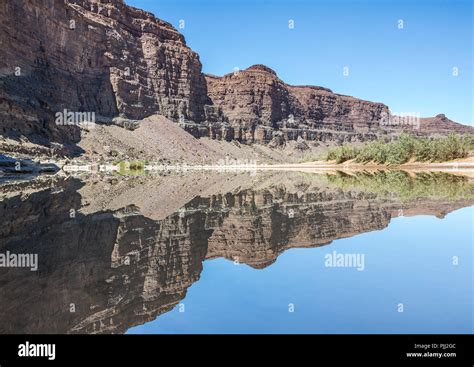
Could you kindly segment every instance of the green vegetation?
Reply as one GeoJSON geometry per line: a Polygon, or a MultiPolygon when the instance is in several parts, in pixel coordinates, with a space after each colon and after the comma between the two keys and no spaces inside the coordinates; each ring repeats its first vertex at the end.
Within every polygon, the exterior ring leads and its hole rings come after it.
{"type": "Polygon", "coordinates": [[[145,162],[143,161],[121,161],[116,163],[119,167],[119,169],[118,173],[122,175],[129,175],[129,174],[133,175],[144,174],[145,162]]]}
{"type": "Polygon", "coordinates": [[[416,137],[403,132],[396,140],[388,141],[380,140],[368,143],[358,147],[350,145],[344,145],[330,150],[327,154],[326,160],[334,160],[338,163],[342,163],[349,160],[354,160],[358,163],[364,163],[373,162],[381,164],[402,164],[407,162],[412,158],[420,162],[442,162],[460,158],[468,157],[469,151],[474,150],[474,136],[470,135],[457,135],[451,134],[445,137],[416,137]]]}
{"type": "Polygon", "coordinates": [[[356,158],[358,154],[359,150],[358,148],[350,145],[342,145],[342,146],[329,150],[327,156],[327,160],[335,160],[337,164],[338,163],[342,163],[349,160],[356,158]]]}
{"type": "Polygon", "coordinates": [[[412,174],[402,171],[379,171],[375,173],[363,172],[358,172],[354,174],[348,174],[341,172],[337,172],[337,174],[328,174],[327,179],[330,184],[345,191],[350,190],[373,193],[379,196],[386,197],[397,197],[403,201],[407,201],[424,198],[456,200],[465,199],[474,199],[474,186],[467,177],[438,172],[427,172],[412,174]]]}

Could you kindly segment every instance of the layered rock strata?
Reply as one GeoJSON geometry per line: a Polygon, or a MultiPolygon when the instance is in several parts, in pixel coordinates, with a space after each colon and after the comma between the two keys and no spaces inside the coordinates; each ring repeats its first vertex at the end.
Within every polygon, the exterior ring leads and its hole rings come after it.
{"type": "Polygon", "coordinates": [[[219,77],[206,75],[209,95],[214,105],[222,111],[228,125],[229,134],[233,139],[249,142],[267,143],[273,139],[288,140],[297,140],[299,136],[306,140],[329,141],[333,140],[350,141],[373,139],[380,130],[379,122],[384,113],[388,113],[388,107],[381,103],[375,103],[337,94],[328,89],[314,86],[290,86],[279,79],[275,71],[263,65],[254,65],[245,70],[219,77]]]}
{"type": "Polygon", "coordinates": [[[204,120],[204,107],[208,100],[205,81],[198,55],[187,46],[183,36],[169,24],[144,11],[127,6],[122,0],[45,0],[20,1],[5,0],[0,5],[0,42],[2,50],[0,61],[0,131],[2,135],[17,137],[24,136],[35,142],[46,143],[51,141],[74,142],[79,139],[79,127],[74,125],[57,126],[56,114],[66,111],[76,113],[94,113],[94,119],[99,122],[113,122],[127,127],[133,127],[135,121],[157,113],[175,120],[183,119],[199,122],[204,120]]]}
{"type": "Polygon", "coordinates": [[[298,139],[338,143],[371,140],[385,134],[396,134],[405,129],[427,134],[454,132],[473,133],[473,129],[453,122],[440,115],[435,118],[421,120],[421,129],[414,129],[412,125],[384,123],[384,117],[391,115],[386,105],[337,94],[326,88],[314,86],[291,86],[279,79],[275,71],[263,65],[255,65],[243,70],[220,77],[202,74],[199,56],[187,46],[183,36],[168,23],[147,12],[128,6],[121,0],[37,0],[25,1],[3,0],[0,5],[0,42],[2,53],[0,60],[0,134],[5,137],[29,141],[49,146],[54,142],[69,145],[80,140],[80,128],[90,128],[83,120],[116,124],[133,130],[143,118],[156,114],[160,114],[176,122],[194,136],[247,143],[271,143],[274,147],[298,139]]]}

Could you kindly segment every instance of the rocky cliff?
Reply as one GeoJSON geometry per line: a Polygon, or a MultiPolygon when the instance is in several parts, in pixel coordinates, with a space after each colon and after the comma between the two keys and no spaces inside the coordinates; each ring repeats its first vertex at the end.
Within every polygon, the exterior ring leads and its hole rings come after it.
{"type": "Polygon", "coordinates": [[[289,140],[303,139],[307,140],[349,142],[371,140],[384,135],[398,134],[402,131],[411,131],[419,135],[457,133],[474,133],[474,128],[460,124],[450,120],[442,114],[429,118],[421,118],[417,116],[393,116],[386,104],[367,101],[344,95],[337,94],[326,88],[315,86],[298,86],[288,85],[278,77],[275,71],[263,65],[254,65],[246,69],[222,76],[206,75],[208,92],[213,104],[212,108],[221,114],[222,130],[211,128],[210,137],[214,138],[235,139],[246,142],[271,143],[277,145],[289,140]]]}
{"type": "MultiPolygon", "coordinates": [[[[195,137],[208,137],[221,140],[281,144],[288,140],[347,141],[360,141],[374,139],[382,134],[395,133],[412,126],[384,126],[382,116],[389,116],[388,106],[334,93],[330,89],[313,86],[291,86],[279,79],[275,71],[263,65],[254,65],[245,70],[219,77],[202,74],[199,56],[187,46],[183,36],[168,23],[147,12],[128,6],[121,0],[3,0],[0,5],[0,44],[2,51],[0,62],[0,136],[27,140],[44,145],[56,142],[66,144],[75,143],[81,138],[79,121],[65,125],[57,122],[57,113],[91,114],[86,117],[100,123],[112,123],[134,129],[143,118],[156,114],[162,115],[176,122],[195,137]]],[[[473,129],[452,122],[448,124],[428,120],[424,132],[431,133],[454,131],[473,133],[473,129]]]]}
{"type": "Polygon", "coordinates": [[[375,133],[380,132],[380,121],[384,113],[388,113],[388,107],[381,103],[375,103],[337,94],[326,88],[314,86],[291,86],[279,79],[275,71],[263,65],[254,65],[242,71],[238,71],[221,77],[206,75],[208,93],[215,107],[222,111],[226,121],[233,131],[232,138],[245,141],[269,142],[273,139],[296,140],[299,136],[307,140],[335,140],[350,141],[376,137],[375,133]]]}
{"type": "Polygon", "coordinates": [[[158,113],[176,120],[181,118],[198,122],[204,119],[204,106],[207,101],[206,85],[198,55],[187,46],[183,36],[169,24],[144,11],[126,6],[122,0],[39,0],[23,1],[5,0],[0,3],[0,42],[2,53],[0,60],[0,123],[2,135],[17,137],[23,135],[34,141],[45,143],[50,141],[73,142],[79,139],[79,129],[75,126],[58,126],[55,122],[55,113],[67,110],[73,112],[94,112],[96,121],[111,122],[129,126],[136,120],[158,113]]]}

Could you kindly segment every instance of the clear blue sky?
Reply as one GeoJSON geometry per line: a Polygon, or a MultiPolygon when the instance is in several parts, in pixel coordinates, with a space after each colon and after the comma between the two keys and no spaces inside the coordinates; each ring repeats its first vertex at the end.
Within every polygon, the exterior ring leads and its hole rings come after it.
{"type": "Polygon", "coordinates": [[[291,84],[310,84],[328,87],[335,92],[386,103],[394,113],[418,112],[423,116],[432,116],[442,112],[455,121],[473,125],[472,24],[472,0],[243,0],[126,0],[127,4],[153,12],[158,17],[171,23],[178,29],[180,19],[185,20],[185,28],[180,30],[185,36],[189,46],[200,54],[204,72],[220,75],[230,72],[236,67],[242,69],[260,62],[273,68],[284,81],[291,84]],[[342,70],[346,65],[349,69],[349,76],[345,77],[342,70]],[[294,29],[288,29],[289,19],[294,20],[294,29]],[[454,66],[460,71],[457,77],[452,75],[454,66]],[[404,22],[402,30],[397,27],[400,18],[404,22]]]}

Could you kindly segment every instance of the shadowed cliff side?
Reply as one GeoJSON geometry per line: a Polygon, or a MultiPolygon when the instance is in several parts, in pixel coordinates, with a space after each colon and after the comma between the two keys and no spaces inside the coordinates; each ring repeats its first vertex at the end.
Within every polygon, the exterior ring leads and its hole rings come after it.
{"type": "Polygon", "coordinates": [[[97,122],[112,123],[133,128],[134,122],[156,113],[175,120],[181,117],[195,121],[202,121],[204,117],[204,106],[207,102],[206,85],[198,55],[187,47],[183,36],[169,24],[144,11],[126,6],[122,0],[43,0],[21,1],[5,0],[0,5],[0,42],[2,46],[2,57],[0,61],[0,131],[2,135],[19,139],[22,135],[34,142],[46,145],[50,142],[75,143],[80,139],[79,128],[73,125],[59,126],[55,124],[55,114],[64,110],[95,113],[97,122]]]}

